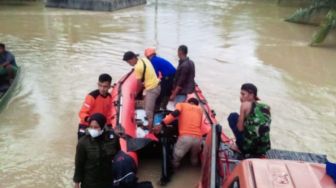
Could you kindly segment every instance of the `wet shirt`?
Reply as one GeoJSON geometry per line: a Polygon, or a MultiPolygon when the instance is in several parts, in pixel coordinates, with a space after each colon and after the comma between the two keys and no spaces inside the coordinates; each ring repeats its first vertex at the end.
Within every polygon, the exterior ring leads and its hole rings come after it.
{"type": "Polygon", "coordinates": [[[16,66],[17,66],[16,63],[14,55],[10,52],[9,51],[5,51],[4,53],[0,55],[0,65],[4,64],[6,62],[10,62],[11,65],[16,66]]]}
{"type": "Polygon", "coordinates": [[[157,76],[159,76],[159,72],[161,72],[162,76],[165,77],[169,77],[174,75],[176,71],[175,67],[168,61],[160,57],[155,55],[150,60],[155,70],[157,76]]]}
{"type": "Polygon", "coordinates": [[[75,163],[75,170],[73,180],[77,183],[81,182],[81,188],[106,188],[112,186],[112,160],[115,154],[120,150],[120,146],[118,137],[112,132],[105,132],[100,136],[96,138],[92,138],[91,136],[87,135],[81,138],[78,142],[76,150],[75,163]]]}
{"type": "Polygon", "coordinates": [[[244,132],[243,130],[244,139],[242,148],[244,153],[254,154],[261,155],[259,154],[264,154],[271,148],[270,137],[270,131],[271,117],[270,108],[268,105],[256,102],[252,104],[252,109],[250,114],[245,118],[244,123],[244,132]]]}
{"type": "Polygon", "coordinates": [[[144,80],[144,84],[145,90],[148,90],[153,89],[158,86],[159,82],[160,82],[158,78],[152,65],[147,58],[139,58],[135,66],[134,67],[135,75],[136,79],[141,80],[143,79],[144,80]],[[145,74],[144,72],[145,70],[145,74]]]}
{"type": "Polygon", "coordinates": [[[202,136],[201,131],[202,120],[203,114],[202,110],[199,106],[190,104],[188,103],[178,103],[176,106],[176,110],[164,118],[163,123],[167,125],[174,121],[177,117],[178,119],[178,128],[179,136],[186,135],[200,137],[202,136]]]}
{"type": "Polygon", "coordinates": [[[112,117],[111,113],[112,105],[112,98],[110,94],[106,96],[104,96],[100,95],[99,90],[95,90],[93,91],[87,95],[79,113],[80,120],[80,124],[89,126],[88,125],[88,117],[95,113],[99,113],[104,114],[107,120],[107,125],[111,124],[111,121],[110,123],[112,117]]]}
{"type": "Polygon", "coordinates": [[[178,94],[182,94],[184,95],[189,94],[193,92],[195,87],[195,80],[194,82],[195,74],[195,69],[194,62],[188,58],[184,60],[180,60],[177,69],[174,80],[174,87],[176,87],[178,86],[182,88],[178,94]]]}

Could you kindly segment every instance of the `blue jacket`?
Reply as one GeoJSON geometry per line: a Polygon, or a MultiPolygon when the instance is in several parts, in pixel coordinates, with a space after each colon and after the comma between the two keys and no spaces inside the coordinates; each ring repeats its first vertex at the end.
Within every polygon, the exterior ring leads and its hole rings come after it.
{"type": "Polygon", "coordinates": [[[169,77],[174,75],[176,71],[175,67],[168,61],[160,57],[155,55],[150,60],[155,70],[157,76],[158,76],[160,71],[162,75],[164,77],[169,77]]]}
{"type": "Polygon", "coordinates": [[[0,54],[0,65],[6,62],[7,61],[9,61],[10,64],[14,66],[17,66],[16,63],[14,55],[10,52],[8,51],[6,51],[2,54],[0,54]]]}

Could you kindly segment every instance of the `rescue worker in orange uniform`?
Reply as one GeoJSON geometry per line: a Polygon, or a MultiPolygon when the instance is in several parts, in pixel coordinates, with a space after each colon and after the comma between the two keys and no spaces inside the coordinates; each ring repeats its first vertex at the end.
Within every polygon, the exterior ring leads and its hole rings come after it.
{"type": "Polygon", "coordinates": [[[191,151],[191,161],[192,165],[197,165],[199,160],[198,155],[201,150],[201,143],[202,139],[201,128],[203,112],[201,108],[198,106],[199,102],[196,98],[189,98],[188,102],[178,103],[175,110],[171,113],[166,116],[161,123],[161,125],[154,128],[156,133],[161,130],[161,126],[166,126],[173,122],[174,120],[178,119],[178,130],[179,136],[174,148],[173,155],[173,159],[172,163],[175,168],[179,167],[181,160],[188,151],[191,151]]]}
{"type": "Polygon", "coordinates": [[[99,75],[98,84],[98,89],[93,91],[87,95],[79,113],[80,121],[78,131],[78,139],[86,134],[86,130],[89,124],[89,118],[92,114],[96,113],[100,113],[104,115],[106,117],[107,121],[107,126],[111,126],[111,114],[112,98],[109,92],[109,90],[111,87],[112,77],[108,74],[103,74],[99,75]]]}

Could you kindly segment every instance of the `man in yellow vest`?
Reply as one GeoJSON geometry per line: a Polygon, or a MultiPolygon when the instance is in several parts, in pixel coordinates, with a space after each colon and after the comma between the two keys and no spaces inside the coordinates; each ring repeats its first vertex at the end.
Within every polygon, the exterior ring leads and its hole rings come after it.
{"type": "Polygon", "coordinates": [[[135,93],[139,93],[142,89],[143,86],[145,90],[145,95],[144,102],[146,114],[148,121],[148,128],[151,132],[153,125],[154,110],[155,106],[156,100],[160,94],[161,89],[160,86],[160,80],[158,79],[154,69],[152,65],[148,59],[146,58],[138,58],[138,55],[131,51],[129,51],[124,54],[123,59],[125,61],[130,65],[134,67],[134,72],[138,83],[137,84],[137,92],[135,93]]]}

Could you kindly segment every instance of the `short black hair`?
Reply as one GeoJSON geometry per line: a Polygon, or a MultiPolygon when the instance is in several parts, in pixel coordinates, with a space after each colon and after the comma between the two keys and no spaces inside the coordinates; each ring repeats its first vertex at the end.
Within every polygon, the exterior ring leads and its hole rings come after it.
{"type": "Polygon", "coordinates": [[[4,43],[0,43],[0,48],[6,49],[5,48],[5,44],[4,43]]]}
{"type": "Polygon", "coordinates": [[[249,93],[254,94],[256,100],[259,100],[259,97],[257,95],[258,90],[256,86],[254,84],[250,83],[245,83],[241,86],[241,90],[247,91],[249,93]]]}
{"type": "Polygon", "coordinates": [[[100,75],[99,78],[99,82],[107,82],[111,83],[112,81],[112,77],[108,74],[104,73],[100,75]]]}
{"type": "Polygon", "coordinates": [[[186,56],[188,53],[188,47],[185,45],[180,45],[178,49],[178,51],[180,51],[184,53],[186,56]]]}
{"type": "Polygon", "coordinates": [[[138,56],[140,54],[135,54],[134,52],[130,51],[126,52],[125,51],[123,58],[124,61],[127,61],[132,59],[138,56]]]}
{"type": "Polygon", "coordinates": [[[192,103],[196,105],[200,104],[199,103],[199,101],[195,98],[190,98],[189,100],[188,98],[188,103],[192,103]]]}

